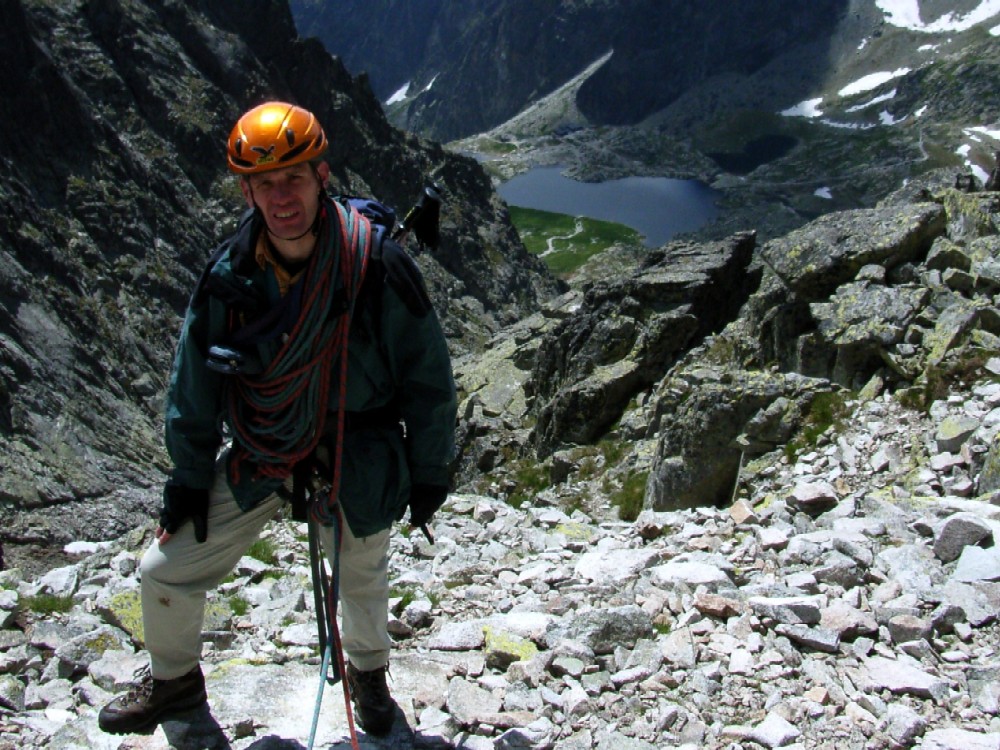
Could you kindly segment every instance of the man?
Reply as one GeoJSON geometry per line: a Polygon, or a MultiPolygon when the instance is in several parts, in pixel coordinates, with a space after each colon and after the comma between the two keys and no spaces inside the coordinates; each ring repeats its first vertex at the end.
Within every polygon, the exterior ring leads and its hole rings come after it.
{"type": "Polygon", "coordinates": [[[154,540],[141,562],[143,624],[151,666],[132,689],[103,708],[98,721],[104,732],[145,732],[169,714],[201,706],[207,698],[199,661],[206,592],[224,580],[301,478],[327,486],[332,502],[320,508],[326,553],[332,559],[338,546],[343,647],[348,659],[347,676],[359,723],[372,736],[389,733],[397,710],[385,682],[389,654],[387,569],[390,527],[409,507],[412,526],[425,524],[446,499],[457,400],[446,343],[416,265],[391,238],[380,242],[366,219],[325,192],[330,168],[321,158],[327,147],[326,134],[311,112],[284,102],[267,102],[241,116],[228,140],[228,161],[250,209],[232,238],[215,254],[192,297],[176,351],[166,408],[166,444],[173,463],[154,540]],[[341,528],[338,544],[332,527],[341,528]]]}

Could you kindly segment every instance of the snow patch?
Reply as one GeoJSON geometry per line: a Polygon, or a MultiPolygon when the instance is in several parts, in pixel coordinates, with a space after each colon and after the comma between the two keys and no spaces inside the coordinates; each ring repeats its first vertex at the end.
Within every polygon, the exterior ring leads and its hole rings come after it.
{"type": "MultiPolygon", "coordinates": [[[[989,176],[989,172],[974,162],[969,158],[972,148],[971,143],[965,143],[958,147],[955,152],[958,155],[963,158],[964,164],[981,183],[985,183],[989,176]]],[[[1000,130],[988,128],[981,126],[964,128],[965,135],[974,143],[983,144],[983,136],[994,140],[1000,142],[1000,130]]]]}
{"type": "Polygon", "coordinates": [[[828,187],[821,187],[814,191],[814,195],[820,198],[831,200],[833,198],[831,189],[828,187]]]}
{"type": "Polygon", "coordinates": [[[882,71],[870,74],[842,88],[838,93],[841,97],[850,96],[867,91],[869,91],[889,81],[902,76],[910,72],[910,68],[901,68],[894,71],[882,71]]]}
{"type": "Polygon", "coordinates": [[[853,123],[839,122],[825,118],[820,121],[821,123],[830,127],[849,130],[869,130],[876,127],[876,125],[872,124],[853,123]]]}
{"type": "Polygon", "coordinates": [[[391,105],[404,100],[407,97],[410,86],[410,82],[408,81],[389,98],[385,103],[387,105],[391,105]]]}
{"type": "Polygon", "coordinates": [[[1000,140],[1000,129],[991,129],[980,126],[965,128],[965,132],[972,134],[980,134],[996,140],[1000,140]]]}
{"type": "Polygon", "coordinates": [[[821,97],[804,101],[779,113],[784,116],[814,118],[822,116],[822,111],[819,106],[823,101],[821,97]]]}
{"type": "Polygon", "coordinates": [[[851,107],[846,110],[848,112],[855,112],[863,110],[880,103],[893,99],[897,93],[897,89],[893,89],[892,91],[886,94],[878,96],[871,100],[862,104],[856,105],[851,107]]]}
{"type": "Polygon", "coordinates": [[[923,33],[961,32],[992,18],[1000,13],[1000,0],[982,0],[977,7],[965,14],[950,12],[929,23],[925,23],[921,18],[919,0],[876,0],[876,5],[883,13],[887,22],[896,26],[923,33]]]}
{"type": "Polygon", "coordinates": [[[879,114],[879,119],[881,124],[887,126],[891,126],[903,121],[905,118],[896,119],[891,113],[886,110],[882,110],[879,114]]]}

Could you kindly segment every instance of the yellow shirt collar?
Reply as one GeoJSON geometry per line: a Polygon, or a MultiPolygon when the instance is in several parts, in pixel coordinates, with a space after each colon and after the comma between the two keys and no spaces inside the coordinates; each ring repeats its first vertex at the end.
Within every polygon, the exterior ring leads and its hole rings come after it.
{"type": "Polygon", "coordinates": [[[299,271],[293,274],[289,271],[275,259],[270,244],[267,240],[265,232],[261,232],[258,237],[255,252],[255,258],[260,268],[265,270],[270,267],[273,272],[279,288],[279,292],[283,297],[288,290],[301,276],[304,271],[299,271]]]}

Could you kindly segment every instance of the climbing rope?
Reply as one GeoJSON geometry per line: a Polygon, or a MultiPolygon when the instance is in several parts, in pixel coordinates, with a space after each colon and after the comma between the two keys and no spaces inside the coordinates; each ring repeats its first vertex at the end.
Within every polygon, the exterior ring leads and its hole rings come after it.
{"type": "Polygon", "coordinates": [[[336,503],[328,498],[325,491],[317,492],[310,507],[308,523],[309,533],[309,546],[319,637],[320,650],[323,654],[320,670],[320,677],[307,750],[313,749],[326,681],[333,684],[339,679],[342,683],[352,749],[360,750],[351,705],[350,688],[348,684],[341,640],[336,620],[339,595],[339,562],[342,539],[343,519],[336,503]],[[325,522],[326,518],[332,518],[334,549],[332,553],[332,574],[327,577],[322,548],[319,538],[319,529],[325,522]],[[330,676],[331,666],[334,672],[330,676]]]}
{"type": "Polygon", "coordinates": [[[331,497],[336,499],[339,488],[340,460],[346,398],[347,349],[354,301],[361,287],[370,254],[372,233],[370,223],[352,207],[328,200],[322,209],[329,220],[323,222],[316,249],[304,273],[301,310],[294,326],[268,367],[259,375],[240,374],[233,378],[227,392],[229,426],[235,442],[229,462],[233,481],[239,483],[241,467],[249,463],[255,466],[258,477],[287,479],[296,463],[310,456],[324,433],[330,397],[332,369],[339,355],[340,365],[336,461],[333,474],[335,484],[331,497]],[[337,309],[337,280],[342,280],[347,310],[337,309]],[[330,228],[335,222],[340,231],[336,235],[330,228]]]}

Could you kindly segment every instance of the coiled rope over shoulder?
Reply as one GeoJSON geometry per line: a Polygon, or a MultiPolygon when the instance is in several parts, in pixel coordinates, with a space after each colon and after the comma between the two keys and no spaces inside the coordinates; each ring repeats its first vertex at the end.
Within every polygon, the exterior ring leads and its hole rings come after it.
{"type": "Polygon", "coordinates": [[[229,385],[227,419],[234,442],[230,457],[230,474],[237,483],[242,466],[253,465],[258,478],[288,479],[295,464],[311,455],[325,432],[330,403],[334,363],[339,359],[337,447],[333,470],[331,499],[338,498],[344,419],[349,332],[355,302],[364,279],[372,246],[372,230],[369,221],[352,207],[327,199],[321,209],[325,215],[315,251],[304,273],[301,309],[293,328],[274,358],[260,375],[236,375],[229,385]],[[348,312],[342,314],[335,304],[340,288],[346,296],[348,312]]]}

